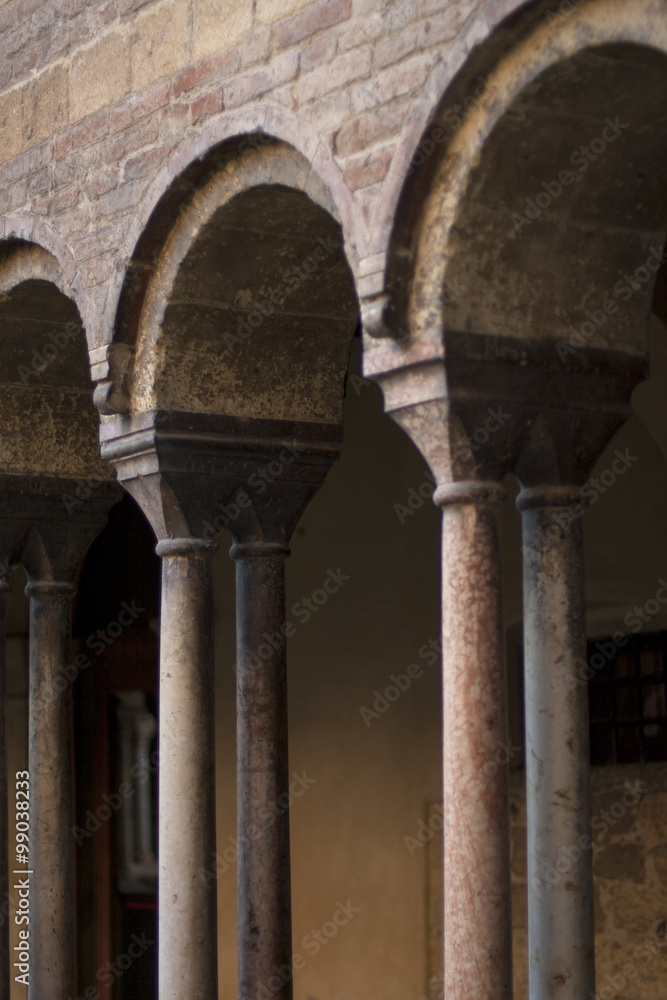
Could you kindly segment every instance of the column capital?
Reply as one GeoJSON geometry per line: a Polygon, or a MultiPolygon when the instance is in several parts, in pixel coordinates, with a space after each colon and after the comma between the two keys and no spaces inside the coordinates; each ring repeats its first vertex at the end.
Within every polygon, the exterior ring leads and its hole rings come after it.
{"type": "Polygon", "coordinates": [[[516,505],[520,512],[533,509],[553,507],[568,507],[573,504],[579,504],[584,508],[587,502],[581,493],[581,489],[578,485],[556,484],[546,484],[542,485],[523,488],[517,496],[516,505]]]}
{"type": "Polygon", "coordinates": [[[158,557],[165,558],[183,556],[201,556],[205,557],[214,554],[217,550],[216,544],[212,541],[206,539],[186,537],[187,538],[169,538],[161,540],[157,545],[155,550],[158,557]]]}
{"type": "Polygon", "coordinates": [[[110,509],[123,495],[117,484],[111,479],[78,480],[45,476],[32,477],[0,473],[0,578],[8,573],[12,564],[23,563],[31,585],[42,581],[46,585],[70,585],[82,557],[107,520],[110,509]]]}
{"type": "Polygon", "coordinates": [[[115,466],[121,483],[140,505],[157,536],[159,555],[177,554],[213,543],[220,529],[229,529],[237,545],[246,546],[244,556],[260,546],[274,546],[287,551],[288,541],[302,513],[340,454],[342,434],[338,425],[162,411],[149,411],[128,417],[118,416],[105,420],[101,428],[102,456],[115,466]]]}
{"type": "Polygon", "coordinates": [[[449,506],[461,506],[470,504],[479,505],[494,505],[503,503],[506,498],[506,492],[500,484],[492,481],[488,482],[471,480],[446,484],[437,487],[433,495],[433,502],[442,508],[449,506]]]}
{"type": "Polygon", "coordinates": [[[76,592],[76,587],[72,582],[55,580],[37,580],[28,582],[25,588],[26,596],[31,597],[50,596],[73,597],[76,592]]]}
{"type": "Polygon", "coordinates": [[[612,435],[629,417],[631,391],[647,376],[647,359],[618,350],[588,348],[567,353],[564,359],[551,341],[446,329],[442,335],[427,331],[407,341],[396,341],[371,329],[364,338],[364,374],[381,385],[386,410],[406,432],[429,463],[438,485],[473,480],[501,482],[506,473],[515,472],[524,487],[563,484],[581,485],[612,435]]]}
{"type": "Polygon", "coordinates": [[[230,549],[230,557],[235,560],[240,559],[263,558],[283,558],[289,556],[291,551],[288,544],[281,542],[265,541],[259,540],[257,541],[235,542],[230,549]]]}

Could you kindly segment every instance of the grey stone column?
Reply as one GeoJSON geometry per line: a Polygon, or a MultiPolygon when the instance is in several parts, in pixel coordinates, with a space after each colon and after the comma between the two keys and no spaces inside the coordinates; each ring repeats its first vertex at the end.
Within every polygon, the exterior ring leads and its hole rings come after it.
{"type": "Polygon", "coordinates": [[[512,992],[511,903],[507,765],[496,765],[498,751],[507,737],[505,663],[497,516],[497,504],[505,498],[502,488],[494,482],[461,482],[438,487],[433,498],[443,509],[442,540],[443,747],[445,885],[444,904],[445,943],[444,990],[447,1000],[510,1000],[512,992]],[[489,778],[487,765],[493,765],[493,777],[489,778]]]}
{"type": "Polygon", "coordinates": [[[71,600],[76,588],[69,582],[30,581],[26,589],[30,602],[29,760],[31,803],[30,828],[30,916],[30,953],[29,1000],[62,1000],[75,994],[75,948],[74,861],[72,831],[73,809],[72,702],[71,684],[65,676],[71,632],[71,600]]]}
{"type": "MultiPolygon", "coordinates": [[[[6,716],[7,669],[6,654],[6,595],[10,589],[7,575],[3,573],[0,577],[0,899],[3,904],[9,902],[8,845],[8,818],[9,806],[8,802],[6,716]]],[[[7,915],[0,930],[0,1000],[9,1000],[11,976],[10,972],[9,931],[9,919],[7,915]]]]}
{"type": "Polygon", "coordinates": [[[581,510],[574,516],[564,508],[581,501],[580,491],[573,487],[544,486],[522,490],[517,501],[523,520],[525,702],[527,791],[528,855],[529,980],[531,1000],[586,1000],[595,993],[595,978],[588,702],[586,685],[578,675],[577,661],[586,658],[581,510]]]}
{"type": "Polygon", "coordinates": [[[216,882],[201,877],[215,855],[215,790],[214,685],[211,559],[215,544],[195,538],[178,538],[159,541],[156,551],[162,559],[162,589],[160,651],[159,779],[159,1000],[217,1000],[217,919],[216,882]]]}
{"type": "Polygon", "coordinates": [[[251,542],[233,545],[231,553],[236,563],[237,634],[237,809],[238,843],[238,1000],[249,1000],[270,995],[278,1000],[292,1000],[292,970],[289,826],[289,788],[285,619],[285,558],[290,548],[279,542],[251,542]]]}

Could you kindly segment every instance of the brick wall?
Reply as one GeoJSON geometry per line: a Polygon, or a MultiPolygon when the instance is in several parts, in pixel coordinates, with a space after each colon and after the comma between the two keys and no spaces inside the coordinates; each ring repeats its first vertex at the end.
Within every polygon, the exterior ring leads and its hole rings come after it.
{"type": "MultiPolygon", "coordinates": [[[[0,216],[18,216],[45,221],[72,252],[83,288],[91,298],[93,318],[111,280],[132,250],[129,232],[152,181],[178,146],[190,140],[194,148],[207,124],[235,112],[238,132],[258,127],[252,112],[259,106],[276,109],[292,123],[290,139],[305,152],[329,158],[356,233],[347,233],[359,258],[381,251],[391,213],[376,218],[384,185],[398,189],[404,166],[396,167],[406,135],[420,130],[439,89],[432,82],[435,67],[461,62],[471,42],[465,31],[479,22],[476,0],[396,0],[379,7],[368,0],[258,0],[255,8],[238,0],[42,0],[8,0],[0,6],[0,216]]],[[[381,255],[364,278],[369,291],[382,261],[381,255]]],[[[497,3],[480,17],[501,16],[497,3]]],[[[96,343],[100,335],[87,324],[90,341],[96,343]]]]}

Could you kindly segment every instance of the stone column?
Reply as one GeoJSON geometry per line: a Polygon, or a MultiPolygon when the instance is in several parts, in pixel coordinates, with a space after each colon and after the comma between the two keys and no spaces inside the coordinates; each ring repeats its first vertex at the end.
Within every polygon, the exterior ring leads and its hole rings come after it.
{"type": "Polygon", "coordinates": [[[102,455],[115,465],[121,482],[142,507],[159,541],[157,551],[163,560],[160,669],[159,976],[160,1000],[216,1000],[216,912],[213,712],[214,706],[210,556],[216,546],[206,539],[228,525],[236,542],[239,626],[239,941],[240,995],[254,999],[266,971],[290,963],[288,815],[266,822],[261,807],[272,809],[287,786],[284,648],[273,649],[262,659],[263,632],[281,634],[284,617],[284,559],[289,538],[302,512],[341,451],[338,426],[172,412],[115,418],[103,424],[102,455]],[[262,664],[253,670],[255,650],[262,664]]]}
{"type": "Polygon", "coordinates": [[[528,850],[529,981],[531,1000],[583,1000],[594,994],[595,986],[588,698],[585,678],[580,677],[578,662],[586,659],[580,490],[573,487],[543,486],[521,490],[517,501],[523,523],[525,700],[528,850]],[[567,510],[574,503],[579,509],[567,510]]]}
{"type": "Polygon", "coordinates": [[[289,786],[287,710],[285,614],[285,558],[290,548],[279,542],[250,542],[233,545],[231,553],[236,563],[237,636],[237,811],[238,839],[238,991],[240,1000],[252,1000],[269,995],[279,1000],[292,1000],[292,973],[289,823],[289,786]]]}
{"type": "Polygon", "coordinates": [[[29,766],[31,783],[30,850],[30,941],[31,955],[28,1000],[61,1000],[75,993],[75,950],[74,861],[72,833],[73,811],[72,702],[71,684],[64,673],[68,658],[71,629],[71,600],[76,588],[69,582],[32,580],[25,589],[30,602],[29,766]]]}
{"type": "Polygon", "coordinates": [[[216,881],[201,877],[215,855],[215,798],[214,685],[211,560],[216,545],[201,539],[186,537],[159,541],[156,551],[162,559],[162,599],[161,604],[159,748],[160,770],[159,807],[159,993],[161,1000],[217,1000],[217,920],[216,881]]]}
{"type": "Polygon", "coordinates": [[[447,1000],[510,1000],[512,991],[510,854],[507,768],[496,763],[498,753],[507,737],[505,665],[496,505],[504,499],[503,489],[494,482],[470,482],[438,486],[433,499],[443,510],[442,545],[443,743],[445,913],[444,989],[447,1000]]]}
{"type": "MultiPolygon", "coordinates": [[[[9,903],[8,846],[8,818],[9,806],[8,802],[6,718],[7,665],[6,658],[6,595],[9,591],[8,569],[0,575],[0,899],[3,905],[9,903]]],[[[10,1000],[11,962],[9,950],[9,919],[7,915],[0,930],[0,1000],[10,1000]]]]}

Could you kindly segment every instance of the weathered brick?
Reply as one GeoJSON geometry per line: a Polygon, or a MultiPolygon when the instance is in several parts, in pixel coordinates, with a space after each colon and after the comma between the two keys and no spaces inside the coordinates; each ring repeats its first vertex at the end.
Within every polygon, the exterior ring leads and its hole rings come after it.
{"type": "Polygon", "coordinates": [[[337,41],[334,34],[327,32],[319,35],[313,39],[301,49],[300,67],[302,74],[331,61],[336,54],[337,46],[337,41]]]}
{"type": "Polygon", "coordinates": [[[0,214],[6,214],[16,210],[24,205],[27,199],[27,180],[24,179],[9,187],[0,190],[0,214]]]}
{"type": "Polygon", "coordinates": [[[383,180],[389,168],[397,145],[393,143],[382,147],[379,147],[361,155],[351,158],[345,162],[343,167],[345,178],[350,189],[355,190],[364,188],[383,180]]]}
{"type": "Polygon", "coordinates": [[[237,44],[249,33],[252,23],[252,4],[245,2],[240,3],[235,0],[192,0],[193,28],[193,48],[192,57],[195,62],[212,54],[237,44]]]}
{"type": "Polygon", "coordinates": [[[110,111],[110,125],[109,129],[112,134],[120,131],[138,122],[168,104],[171,92],[171,85],[169,81],[163,81],[142,94],[133,96],[110,111]]]}
{"type": "Polygon", "coordinates": [[[268,67],[264,67],[238,77],[225,87],[224,99],[226,108],[235,107],[255,98],[268,91],[295,78],[298,70],[298,52],[289,51],[271,61],[268,67]]]}
{"type": "Polygon", "coordinates": [[[154,117],[120,133],[105,141],[102,151],[103,162],[114,163],[119,163],[132,154],[156,142],[159,135],[159,120],[154,117]]]}
{"type": "Polygon", "coordinates": [[[72,242],[71,250],[76,260],[85,260],[100,252],[115,249],[117,245],[118,235],[116,227],[110,225],[101,227],[72,242]]]}
{"type": "Polygon", "coordinates": [[[30,149],[18,155],[14,159],[0,167],[0,184],[8,185],[50,166],[53,160],[51,144],[45,143],[30,149]]]}
{"type": "Polygon", "coordinates": [[[115,166],[109,165],[105,165],[86,179],[85,191],[89,198],[95,199],[106,193],[116,187],[119,181],[120,175],[120,170],[115,166]]]}
{"type": "Polygon", "coordinates": [[[0,133],[2,137],[2,142],[0,146],[0,156],[6,161],[18,155],[22,147],[22,88],[16,88],[0,95],[0,133]]]}
{"type": "Polygon", "coordinates": [[[273,26],[273,39],[275,48],[279,49],[292,45],[317,32],[346,20],[351,16],[351,0],[320,0],[284,21],[279,22],[273,26]]]}
{"type": "Polygon", "coordinates": [[[402,95],[422,86],[431,68],[432,60],[421,54],[374,75],[369,79],[355,86],[352,90],[352,104],[355,111],[363,111],[387,102],[396,97],[402,95]]]}
{"type": "Polygon", "coordinates": [[[374,43],[387,32],[388,28],[378,11],[368,17],[363,19],[356,18],[339,33],[337,39],[339,52],[344,52],[370,43],[374,43]]]}
{"type": "Polygon", "coordinates": [[[300,116],[322,134],[327,135],[334,133],[351,114],[351,103],[349,94],[347,90],[339,90],[318,101],[301,108],[299,112],[300,116]]]}
{"type": "Polygon", "coordinates": [[[132,86],[135,91],[142,90],[173,73],[189,60],[190,46],[190,26],[189,11],[186,5],[175,0],[166,1],[138,15],[133,22],[132,63],[132,86]]]}
{"type": "Polygon", "coordinates": [[[78,205],[81,195],[80,188],[73,186],[55,195],[48,203],[47,214],[57,217],[63,213],[72,209],[78,205]]]}
{"type": "Polygon", "coordinates": [[[230,49],[202,61],[194,66],[189,66],[177,75],[173,83],[173,95],[177,97],[200,86],[228,78],[238,71],[240,63],[240,57],[238,49],[230,49]]]}
{"type": "Polygon", "coordinates": [[[413,52],[418,47],[420,37],[424,30],[424,24],[414,24],[401,31],[394,33],[379,40],[373,49],[373,61],[375,66],[382,67],[396,63],[405,56],[413,52]]]}
{"type": "Polygon", "coordinates": [[[300,104],[316,99],[353,81],[367,76],[370,71],[371,59],[370,47],[362,50],[347,53],[338,57],[330,64],[321,66],[309,73],[302,76],[299,80],[297,93],[300,104]]]}
{"type": "Polygon", "coordinates": [[[224,105],[223,92],[219,90],[203,95],[195,100],[192,105],[191,111],[193,125],[202,119],[218,113],[224,110],[224,105]]]}
{"type": "Polygon", "coordinates": [[[361,151],[374,144],[391,136],[399,131],[404,123],[405,109],[401,101],[395,100],[369,112],[361,115],[350,121],[345,123],[333,137],[333,150],[336,155],[347,156],[361,151]]]}
{"type": "Polygon", "coordinates": [[[123,184],[104,195],[95,202],[93,213],[93,220],[112,218],[119,215],[123,215],[136,208],[146,184],[145,178],[123,184]]]}
{"type": "Polygon", "coordinates": [[[30,41],[30,22],[23,21],[14,29],[4,34],[0,40],[0,57],[6,59],[18,52],[30,41]]]}
{"type": "Polygon", "coordinates": [[[85,262],[81,269],[82,270],[87,288],[91,288],[109,280],[115,268],[115,262],[109,255],[100,255],[85,262]]]}
{"type": "Polygon", "coordinates": [[[36,73],[44,66],[48,65],[47,52],[49,47],[48,38],[44,37],[26,46],[14,56],[12,67],[12,78],[16,82],[36,73]]]}
{"type": "Polygon", "coordinates": [[[159,123],[161,136],[170,136],[177,132],[181,136],[190,122],[190,105],[184,102],[172,103],[161,113],[159,123]]]}
{"type": "Polygon", "coordinates": [[[26,147],[40,143],[50,136],[62,130],[67,125],[68,83],[67,67],[63,64],[59,64],[39,75],[35,80],[29,82],[23,92],[23,142],[26,147]]]}
{"type": "Polygon", "coordinates": [[[61,26],[62,15],[58,7],[53,4],[43,3],[35,10],[30,19],[30,34],[32,39],[36,39],[51,33],[57,34],[61,26]]]}
{"type": "Polygon", "coordinates": [[[70,77],[70,122],[77,122],[102,108],[116,103],[130,92],[131,82],[131,71],[129,33],[128,28],[123,28],[109,32],[92,45],[75,53],[72,59],[70,77]]]}
{"type": "Polygon", "coordinates": [[[109,111],[104,109],[82,123],[74,126],[55,138],[53,148],[53,155],[55,159],[59,159],[75,149],[79,149],[98,141],[109,132],[109,111]]]}
{"type": "Polygon", "coordinates": [[[259,62],[266,61],[269,55],[271,39],[271,31],[267,28],[261,28],[252,32],[246,39],[243,46],[241,58],[241,63],[244,68],[254,65],[259,62]]]}
{"type": "Polygon", "coordinates": [[[271,91],[271,102],[279,105],[291,111],[295,110],[297,105],[294,93],[294,84],[288,84],[281,87],[275,88],[271,91]]]}
{"type": "Polygon", "coordinates": [[[85,11],[88,5],[88,0],[62,0],[61,5],[62,16],[67,19],[72,19],[82,12],[85,11]]]}
{"type": "Polygon", "coordinates": [[[311,0],[256,0],[256,15],[257,19],[260,24],[272,24],[285,18],[308,6],[311,0]]]}
{"type": "Polygon", "coordinates": [[[124,180],[127,181],[136,179],[156,172],[167,158],[169,150],[162,145],[144,151],[128,159],[125,165],[124,172],[124,180]]]}
{"type": "Polygon", "coordinates": [[[53,187],[55,191],[79,183],[83,176],[83,161],[80,152],[74,152],[60,160],[55,162],[53,168],[53,187]]]}
{"type": "Polygon", "coordinates": [[[49,167],[44,167],[32,175],[28,179],[28,197],[35,198],[48,192],[51,190],[51,177],[49,167]]]}
{"type": "Polygon", "coordinates": [[[157,0],[117,0],[118,17],[128,17],[141,10],[151,5],[155,6],[157,0]]]}

